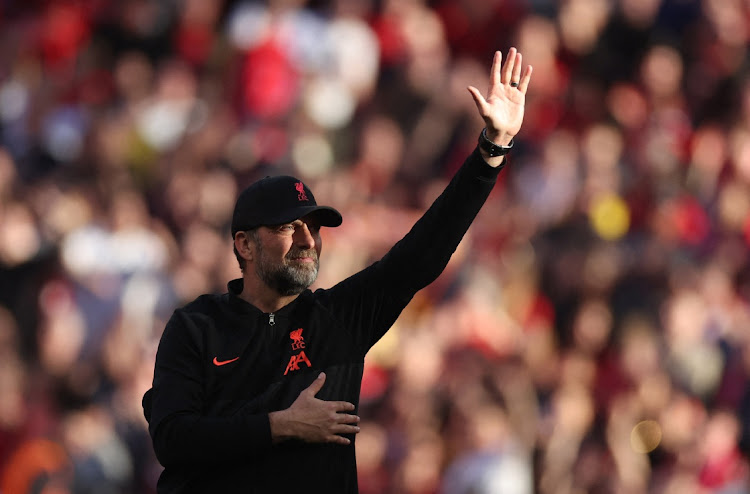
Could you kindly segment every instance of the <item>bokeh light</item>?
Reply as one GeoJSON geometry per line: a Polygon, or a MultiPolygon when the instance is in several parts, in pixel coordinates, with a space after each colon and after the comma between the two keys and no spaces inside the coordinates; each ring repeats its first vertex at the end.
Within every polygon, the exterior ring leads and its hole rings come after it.
{"type": "Polygon", "coordinates": [[[631,435],[631,446],[636,453],[649,453],[655,450],[660,444],[662,435],[661,428],[658,422],[651,420],[646,420],[638,423],[634,426],[631,435]]]}
{"type": "Polygon", "coordinates": [[[629,210],[626,203],[620,198],[614,195],[600,197],[592,201],[590,212],[590,220],[593,228],[598,235],[607,240],[614,240],[620,238],[627,233],[630,223],[630,217],[629,210]]]}

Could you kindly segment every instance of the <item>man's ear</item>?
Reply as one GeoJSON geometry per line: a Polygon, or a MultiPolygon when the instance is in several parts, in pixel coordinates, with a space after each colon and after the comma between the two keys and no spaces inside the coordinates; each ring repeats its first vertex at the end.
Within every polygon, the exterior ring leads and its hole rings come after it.
{"type": "Polygon", "coordinates": [[[234,240],[234,244],[235,248],[242,258],[248,261],[252,261],[253,257],[254,250],[252,246],[252,241],[246,231],[238,231],[235,235],[234,240]]]}

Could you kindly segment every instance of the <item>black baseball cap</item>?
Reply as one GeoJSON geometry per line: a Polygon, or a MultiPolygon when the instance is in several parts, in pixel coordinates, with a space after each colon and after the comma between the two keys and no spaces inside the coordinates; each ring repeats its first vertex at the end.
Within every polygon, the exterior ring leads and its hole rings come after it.
{"type": "Polygon", "coordinates": [[[291,176],[269,176],[255,182],[242,191],[236,202],[231,225],[231,232],[233,239],[236,232],[249,230],[259,226],[279,225],[293,221],[308,214],[315,212],[321,226],[336,227],[342,224],[342,215],[336,210],[330,206],[318,206],[311,190],[300,180],[291,176]]]}

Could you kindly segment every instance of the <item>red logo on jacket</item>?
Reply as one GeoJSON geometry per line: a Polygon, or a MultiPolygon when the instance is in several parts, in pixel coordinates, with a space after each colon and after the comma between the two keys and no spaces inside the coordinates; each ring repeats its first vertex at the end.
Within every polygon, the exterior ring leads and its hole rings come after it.
{"type": "Polygon", "coordinates": [[[290,337],[292,341],[292,350],[297,350],[305,348],[305,344],[304,339],[302,335],[303,328],[298,328],[290,333],[290,337]]]}
{"type": "MultiPolygon", "coordinates": [[[[295,371],[299,370],[301,364],[305,364],[309,368],[313,366],[307,357],[304,351],[300,351],[298,354],[292,355],[284,373],[285,376],[291,371],[295,371]]],[[[291,347],[293,351],[300,350],[305,348],[305,342],[303,336],[302,337],[303,328],[299,328],[289,333],[290,339],[292,340],[291,347]]]]}

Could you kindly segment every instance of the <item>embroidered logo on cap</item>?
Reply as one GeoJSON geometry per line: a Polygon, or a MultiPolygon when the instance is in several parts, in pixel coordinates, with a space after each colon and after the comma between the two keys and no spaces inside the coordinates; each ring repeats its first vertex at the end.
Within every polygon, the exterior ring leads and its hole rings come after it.
{"type": "Polygon", "coordinates": [[[298,192],[298,200],[301,201],[307,201],[309,200],[305,192],[303,183],[298,181],[295,185],[295,187],[298,192]]]}

